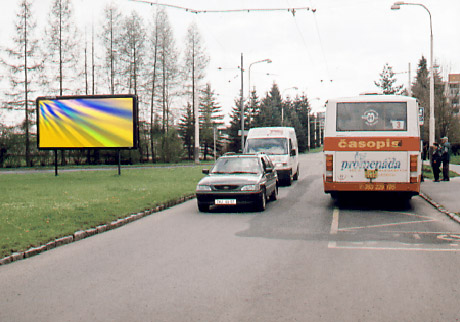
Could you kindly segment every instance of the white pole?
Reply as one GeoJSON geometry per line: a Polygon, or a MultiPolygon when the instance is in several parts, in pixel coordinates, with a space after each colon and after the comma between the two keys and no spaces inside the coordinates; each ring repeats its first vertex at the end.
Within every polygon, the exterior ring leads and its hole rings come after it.
{"type": "Polygon", "coordinates": [[[214,151],[214,163],[216,160],[216,125],[214,125],[213,128],[213,135],[214,151]]]}
{"type": "Polygon", "coordinates": [[[409,61],[408,68],[409,66],[408,75],[408,96],[412,96],[411,83],[411,64],[409,61]]]}

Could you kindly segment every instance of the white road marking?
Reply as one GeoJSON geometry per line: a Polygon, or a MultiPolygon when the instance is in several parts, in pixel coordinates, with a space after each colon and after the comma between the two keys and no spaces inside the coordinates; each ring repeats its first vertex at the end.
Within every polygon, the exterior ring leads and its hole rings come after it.
{"type": "Polygon", "coordinates": [[[414,248],[408,247],[401,247],[397,246],[393,247],[383,246],[365,246],[343,245],[339,245],[338,246],[336,242],[329,242],[328,248],[333,249],[346,249],[369,250],[387,250],[410,251],[421,251],[444,252],[460,252],[460,248],[456,249],[446,248],[428,248],[412,247],[414,248]]]}
{"type": "MultiPolygon", "coordinates": [[[[422,244],[414,244],[412,245],[395,242],[378,242],[374,241],[352,242],[345,242],[329,241],[328,246],[329,249],[346,249],[369,250],[388,250],[411,251],[449,252],[460,252],[460,248],[451,248],[454,247],[459,247],[458,244],[451,243],[443,246],[449,248],[443,248],[438,245],[431,247],[420,247],[422,244]],[[396,246],[389,246],[389,244],[393,244],[396,246]]],[[[336,235],[340,232],[344,232],[362,229],[371,228],[395,226],[419,223],[435,222],[436,220],[432,218],[408,213],[403,213],[406,215],[425,219],[425,220],[406,222],[392,223],[388,224],[353,227],[343,228],[339,229],[339,208],[334,206],[330,234],[331,235],[336,235]]],[[[398,231],[393,231],[394,235],[396,232],[399,238],[401,233],[412,233],[416,240],[420,240],[421,238],[419,234],[438,234],[437,239],[452,241],[457,241],[460,239],[460,235],[449,234],[436,232],[398,231]]]]}
{"type": "Polygon", "coordinates": [[[333,235],[337,234],[338,230],[339,211],[340,210],[336,207],[334,207],[333,214],[333,218],[331,226],[330,234],[333,235]]]}
{"type": "Polygon", "coordinates": [[[343,228],[339,230],[342,231],[348,231],[362,229],[373,228],[386,227],[404,225],[411,224],[415,224],[433,222],[437,220],[432,219],[430,220],[417,221],[401,222],[394,223],[375,225],[363,226],[353,227],[343,228]]]}

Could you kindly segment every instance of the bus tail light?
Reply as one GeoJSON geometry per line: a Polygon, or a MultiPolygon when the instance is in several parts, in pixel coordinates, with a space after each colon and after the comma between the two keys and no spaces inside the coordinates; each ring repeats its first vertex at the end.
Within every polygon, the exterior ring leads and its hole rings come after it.
{"type": "Polygon", "coordinates": [[[417,183],[418,181],[418,155],[410,155],[410,183],[417,183]]]}
{"type": "Polygon", "coordinates": [[[417,172],[418,155],[410,155],[410,172],[417,172]]]}
{"type": "Polygon", "coordinates": [[[326,182],[333,182],[333,155],[329,154],[327,154],[325,155],[326,161],[326,177],[325,175],[326,182]]]}

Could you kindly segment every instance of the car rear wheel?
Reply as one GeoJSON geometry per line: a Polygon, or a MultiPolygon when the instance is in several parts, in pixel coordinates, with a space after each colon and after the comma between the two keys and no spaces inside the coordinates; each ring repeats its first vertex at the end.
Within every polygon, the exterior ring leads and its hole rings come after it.
{"type": "Polygon", "coordinates": [[[276,185],[273,192],[270,197],[270,200],[275,201],[273,200],[277,200],[278,196],[278,184],[276,184],[276,185]]]}
{"type": "Polygon", "coordinates": [[[267,191],[263,190],[262,194],[260,198],[260,199],[256,205],[256,209],[259,211],[264,211],[266,209],[266,205],[267,199],[266,192],[267,191]]]}
{"type": "Polygon", "coordinates": [[[198,210],[201,212],[208,212],[209,210],[209,205],[207,204],[199,203],[198,201],[198,210]]]}
{"type": "Polygon", "coordinates": [[[299,167],[297,167],[297,170],[294,176],[293,175],[293,180],[298,180],[299,174],[299,167]]]}
{"type": "Polygon", "coordinates": [[[288,176],[288,177],[285,182],[287,186],[291,186],[293,180],[292,171],[291,171],[288,176]]]}

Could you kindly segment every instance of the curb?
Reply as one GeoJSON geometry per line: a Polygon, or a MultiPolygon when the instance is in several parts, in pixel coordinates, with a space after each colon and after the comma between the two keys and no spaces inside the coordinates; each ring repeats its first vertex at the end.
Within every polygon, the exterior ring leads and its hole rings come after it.
{"type": "Polygon", "coordinates": [[[22,259],[29,258],[51,249],[87,238],[88,237],[121,227],[127,224],[166,209],[173,206],[195,198],[195,194],[191,194],[180,198],[176,200],[171,200],[147,210],[127,216],[127,217],[118,219],[106,224],[101,225],[85,230],[81,230],[76,232],[72,235],[61,237],[49,242],[46,244],[36,247],[32,247],[27,250],[20,252],[16,252],[4,258],[0,259],[0,266],[8,264],[22,259]]]}
{"type": "Polygon", "coordinates": [[[457,214],[453,212],[451,212],[446,209],[440,204],[431,199],[430,197],[425,194],[421,192],[418,194],[429,203],[440,212],[447,215],[451,218],[458,223],[460,223],[460,216],[457,214]]]}

